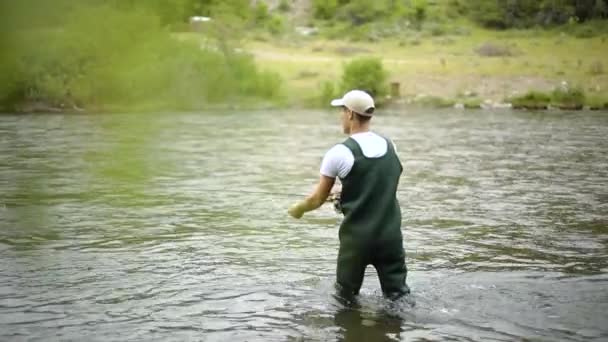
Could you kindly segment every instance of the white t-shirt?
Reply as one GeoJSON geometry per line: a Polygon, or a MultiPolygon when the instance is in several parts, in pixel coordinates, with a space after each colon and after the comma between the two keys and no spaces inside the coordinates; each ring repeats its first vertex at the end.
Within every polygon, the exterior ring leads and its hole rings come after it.
{"type": "MultiPolygon", "coordinates": [[[[325,176],[333,178],[345,178],[351,170],[354,163],[354,156],[348,147],[343,144],[337,144],[326,153],[321,164],[320,173],[325,176]]],[[[387,152],[388,148],[386,139],[373,132],[364,132],[350,135],[359,145],[364,156],[368,158],[376,158],[384,156],[387,152]]]]}

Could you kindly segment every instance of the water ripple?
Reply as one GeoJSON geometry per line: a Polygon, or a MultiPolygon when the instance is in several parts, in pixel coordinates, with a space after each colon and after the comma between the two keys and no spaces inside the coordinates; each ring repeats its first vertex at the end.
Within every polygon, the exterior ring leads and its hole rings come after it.
{"type": "Polygon", "coordinates": [[[536,113],[410,112],[381,114],[375,120],[379,131],[395,139],[405,170],[398,195],[403,211],[404,242],[416,306],[396,306],[382,299],[374,269],[368,267],[358,309],[345,309],[332,298],[340,218],[327,206],[297,222],[286,216],[286,208],[315,185],[322,154],[341,138],[335,116],[318,112],[275,112],[85,116],[0,116],[0,131],[9,137],[0,141],[0,211],[0,340],[79,340],[86,336],[101,340],[312,341],[430,340],[505,341],[524,339],[587,341],[608,339],[605,320],[608,309],[608,190],[608,117],[603,113],[557,113],[550,117],[536,113]]]}

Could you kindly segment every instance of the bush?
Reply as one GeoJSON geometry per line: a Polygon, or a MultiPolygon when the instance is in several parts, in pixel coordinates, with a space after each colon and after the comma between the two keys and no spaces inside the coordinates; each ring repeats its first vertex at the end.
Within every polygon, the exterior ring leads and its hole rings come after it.
{"type": "Polygon", "coordinates": [[[279,15],[273,14],[265,21],[264,27],[273,35],[279,35],[285,32],[285,23],[283,17],[279,15]]]}
{"type": "Polygon", "coordinates": [[[482,100],[478,98],[468,98],[464,100],[463,99],[462,103],[465,109],[480,109],[482,104],[482,100]]]}
{"type": "Polygon", "coordinates": [[[7,108],[30,102],[42,102],[52,106],[71,106],[101,108],[124,108],[150,106],[174,109],[198,109],[210,102],[222,102],[235,98],[250,98],[271,99],[279,97],[280,81],[277,75],[259,71],[251,56],[235,53],[229,48],[203,50],[197,43],[176,41],[163,26],[156,15],[143,11],[127,12],[105,5],[92,7],[82,7],[65,14],[61,25],[62,29],[19,30],[13,33],[16,38],[0,59],[1,76],[0,104],[7,108]]]}
{"type": "Polygon", "coordinates": [[[431,36],[437,37],[438,36],[442,36],[446,34],[447,34],[447,30],[445,26],[440,24],[434,23],[433,23],[426,28],[429,32],[431,36]]]}
{"type": "Polygon", "coordinates": [[[486,42],[476,49],[475,48],[475,52],[480,56],[489,57],[504,57],[513,56],[514,54],[508,46],[501,45],[494,43],[490,42],[486,42]]]}
{"type": "Polygon", "coordinates": [[[513,0],[509,1],[497,0],[451,0],[449,4],[453,12],[461,14],[468,14],[473,20],[486,27],[495,29],[526,28],[537,26],[550,26],[564,24],[575,18],[581,21],[585,21],[596,18],[608,18],[607,0],[588,0],[584,1],[578,0],[513,0]]]}
{"type": "Polygon", "coordinates": [[[253,11],[253,18],[255,23],[261,23],[265,21],[269,18],[269,14],[268,7],[265,2],[260,1],[254,6],[253,11]]]}
{"type": "Polygon", "coordinates": [[[290,2],[289,0],[281,0],[278,5],[277,9],[282,12],[286,12],[290,11],[291,7],[290,2]]]}
{"type": "Polygon", "coordinates": [[[514,109],[547,109],[551,102],[551,98],[548,94],[541,92],[535,91],[531,91],[523,95],[514,97],[506,100],[512,104],[514,109]]]}
{"type": "Polygon", "coordinates": [[[313,0],[313,16],[318,19],[327,20],[331,19],[335,17],[338,6],[338,0],[313,0]]]}
{"type": "Polygon", "coordinates": [[[514,109],[546,109],[550,106],[554,106],[563,109],[582,109],[587,102],[585,93],[581,88],[577,87],[572,88],[565,86],[561,86],[549,93],[534,91],[529,92],[521,96],[515,97],[507,100],[512,103],[514,109]]]}
{"type": "Polygon", "coordinates": [[[605,20],[593,20],[588,22],[566,25],[563,27],[564,31],[578,38],[591,38],[599,36],[608,34],[608,27],[605,20]]]}
{"type": "Polygon", "coordinates": [[[387,78],[387,74],[380,59],[372,57],[361,58],[355,59],[345,65],[344,65],[342,78],[340,87],[343,92],[354,89],[364,90],[374,97],[381,97],[387,94],[387,86],[386,82],[387,78]]]}
{"type": "Polygon", "coordinates": [[[457,103],[453,99],[445,98],[437,96],[421,96],[414,99],[413,103],[424,107],[439,108],[449,108],[453,107],[457,103]]]}
{"type": "Polygon", "coordinates": [[[414,0],[412,1],[413,13],[413,18],[414,24],[417,29],[421,29],[422,25],[425,20],[427,16],[427,8],[428,4],[426,0],[414,0]]]}
{"type": "Polygon", "coordinates": [[[586,98],[585,105],[588,106],[591,110],[595,110],[608,109],[608,97],[604,97],[597,95],[593,95],[595,96],[587,96],[586,98]]]}
{"type": "Polygon", "coordinates": [[[600,75],[604,74],[604,70],[603,63],[600,61],[594,61],[590,66],[589,70],[589,74],[594,75],[600,75]]]}
{"type": "Polygon", "coordinates": [[[313,0],[313,15],[316,19],[325,20],[326,26],[332,26],[336,22],[346,25],[348,29],[343,31],[342,38],[345,34],[358,40],[373,39],[380,37],[395,36],[403,32],[403,27],[394,28],[397,26],[410,25],[419,30],[431,12],[428,8],[428,0],[413,0],[405,1],[383,0],[372,1],[364,0],[313,0]],[[374,27],[368,26],[373,24],[374,27]]]}
{"type": "Polygon", "coordinates": [[[319,105],[322,107],[327,107],[333,99],[337,98],[339,96],[336,92],[336,87],[335,87],[333,82],[329,81],[325,81],[320,84],[319,105]]]}
{"type": "Polygon", "coordinates": [[[585,94],[582,88],[576,87],[572,88],[568,87],[564,88],[560,87],[554,90],[551,95],[552,104],[560,108],[567,109],[580,109],[584,106],[585,102],[585,94]]]}

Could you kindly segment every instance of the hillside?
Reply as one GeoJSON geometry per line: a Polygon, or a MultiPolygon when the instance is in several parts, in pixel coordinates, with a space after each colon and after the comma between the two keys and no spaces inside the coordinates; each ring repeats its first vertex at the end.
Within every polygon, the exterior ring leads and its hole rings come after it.
{"type": "Polygon", "coordinates": [[[0,109],[7,111],[29,111],[33,108],[113,111],[126,110],[194,110],[227,103],[244,107],[263,106],[326,106],[327,99],[353,87],[366,88],[357,80],[367,78],[365,67],[356,75],[345,75],[345,64],[365,58],[371,60],[378,76],[374,81],[381,101],[386,100],[391,86],[391,103],[414,103],[426,105],[480,107],[481,103],[500,103],[520,99],[540,109],[559,102],[573,108],[608,108],[608,75],[605,57],[608,53],[608,0],[541,0],[537,1],[459,0],[311,0],[154,0],[144,1],[103,0],[57,0],[51,3],[43,0],[24,0],[17,2],[0,2],[2,54],[0,58],[0,109]],[[194,16],[212,18],[201,22],[191,21],[194,16]]]}
{"type": "Polygon", "coordinates": [[[587,22],[505,29],[486,28],[467,13],[455,11],[453,7],[458,1],[425,1],[425,19],[416,27],[409,18],[403,26],[398,19],[386,19],[391,25],[375,19],[359,25],[345,23],[345,15],[338,7],[336,17],[324,20],[315,18],[312,0],[291,1],[288,11],[280,11],[281,1],[266,1],[271,12],[287,17],[285,32],[280,37],[262,33],[252,34],[246,45],[261,66],[280,73],[289,85],[291,102],[300,105],[312,102],[324,82],[339,82],[343,64],[358,57],[373,56],[381,58],[389,74],[389,82],[400,83],[401,94],[407,102],[428,98],[438,97],[449,102],[481,102],[487,100],[498,102],[532,91],[549,92],[564,85],[580,88],[586,93],[588,105],[594,106],[608,102],[608,76],[604,59],[608,52],[608,26],[606,20],[591,20],[587,22]],[[298,23],[307,23],[316,34],[307,36],[296,33],[298,23]]]}

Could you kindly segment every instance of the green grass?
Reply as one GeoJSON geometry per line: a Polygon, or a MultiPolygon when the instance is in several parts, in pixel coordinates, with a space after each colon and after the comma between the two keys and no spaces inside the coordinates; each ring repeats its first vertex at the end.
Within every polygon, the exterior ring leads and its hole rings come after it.
{"type": "Polygon", "coordinates": [[[513,97],[507,100],[512,103],[515,109],[547,109],[551,103],[551,96],[543,92],[535,91],[531,91],[523,95],[513,97]]]}
{"type": "Polygon", "coordinates": [[[608,110],[608,96],[604,96],[604,97],[596,95],[594,96],[587,96],[585,103],[590,109],[595,110],[608,110]]]}
{"type": "Polygon", "coordinates": [[[581,38],[562,33],[558,30],[513,30],[498,32],[466,26],[469,35],[451,35],[435,37],[404,37],[376,42],[356,42],[292,36],[288,39],[273,42],[245,41],[245,48],[253,54],[261,67],[277,72],[284,79],[289,103],[296,106],[305,105],[318,93],[322,82],[340,80],[343,65],[353,58],[365,56],[379,56],[388,72],[388,82],[400,82],[402,94],[412,96],[424,94],[446,98],[455,98],[464,91],[473,91],[483,99],[501,100],[533,90],[549,92],[563,81],[573,84],[581,84],[588,95],[604,97],[608,94],[608,74],[590,72],[608,53],[608,36],[581,38]],[[480,57],[475,50],[488,41],[507,47],[516,52],[511,57],[480,57]],[[418,41],[417,45],[403,44],[403,40],[414,39],[418,41]],[[301,74],[312,75],[302,78],[301,74]]]}
{"type": "Polygon", "coordinates": [[[550,107],[556,107],[562,109],[582,109],[586,107],[595,110],[608,109],[608,97],[604,96],[594,95],[588,96],[582,88],[578,87],[567,87],[569,88],[558,87],[551,92],[531,91],[519,96],[512,97],[506,100],[512,103],[514,108],[519,109],[546,109],[550,107]]]}
{"type": "Polygon", "coordinates": [[[425,107],[438,108],[450,108],[455,106],[456,101],[452,99],[438,96],[422,96],[413,100],[412,104],[425,107]]]}

